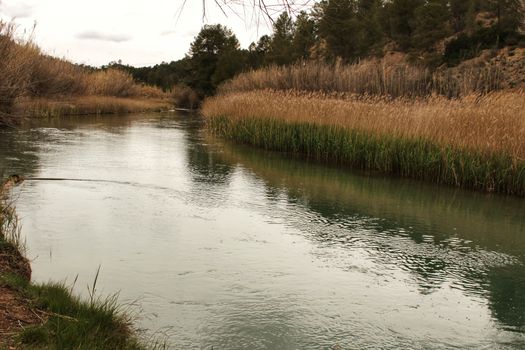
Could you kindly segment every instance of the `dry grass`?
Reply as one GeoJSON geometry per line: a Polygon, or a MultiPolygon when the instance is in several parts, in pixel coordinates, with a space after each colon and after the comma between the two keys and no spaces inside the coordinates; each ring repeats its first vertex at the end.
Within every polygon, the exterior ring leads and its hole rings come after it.
{"type": "Polygon", "coordinates": [[[46,97],[66,95],[81,95],[86,93],[87,87],[87,82],[89,74],[86,69],[75,65],[65,60],[55,58],[42,54],[38,48],[34,47],[31,51],[24,52],[30,64],[31,72],[29,85],[25,95],[35,97],[46,97]]]}
{"type": "MultiPolygon", "coordinates": [[[[65,60],[56,58],[43,54],[30,38],[16,39],[16,29],[14,25],[0,21],[0,124],[9,122],[21,116],[14,111],[19,111],[26,104],[18,102],[29,98],[55,100],[61,101],[82,96],[103,96],[107,97],[169,99],[170,95],[155,87],[136,84],[129,73],[113,69],[103,70],[95,70],[79,66],[65,60]]],[[[136,110],[135,103],[128,107],[136,110]]],[[[94,98],[88,97],[84,102],[94,98]]],[[[92,109],[97,109],[94,105],[92,109]]]]}
{"type": "Polygon", "coordinates": [[[455,100],[438,97],[423,99],[400,99],[392,100],[378,97],[342,98],[316,93],[257,91],[223,95],[207,100],[203,107],[209,129],[216,134],[229,139],[267,149],[299,154],[322,161],[345,164],[355,168],[426,180],[438,183],[486,191],[520,195],[525,195],[525,101],[523,93],[499,92],[480,97],[466,97],[455,100]]]}
{"type": "Polygon", "coordinates": [[[38,98],[21,99],[17,105],[17,109],[16,114],[26,117],[56,117],[69,115],[116,114],[138,112],[155,111],[164,111],[172,108],[172,103],[164,98],[140,97],[127,98],[106,96],[72,96],[70,97],[64,97],[60,99],[38,98]]]}
{"type": "Polygon", "coordinates": [[[224,94],[268,89],[275,90],[291,90],[311,92],[333,92],[351,94],[397,97],[419,97],[439,94],[448,97],[456,97],[465,96],[475,93],[486,93],[500,89],[502,73],[496,66],[489,65],[482,67],[477,66],[463,67],[461,71],[443,70],[432,72],[426,69],[398,62],[390,62],[386,60],[368,60],[357,64],[349,65],[337,63],[333,65],[315,61],[304,62],[288,66],[274,66],[241,74],[219,88],[219,93],[224,94]]]}
{"type": "Polygon", "coordinates": [[[0,114],[0,122],[9,120],[14,103],[17,97],[24,93],[29,86],[31,70],[31,64],[29,56],[25,54],[32,51],[32,47],[28,44],[17,44],[13,39],[15,29],[13,25],[7,24],[0,21],[0,114]]]}
{"type": "Polygon", "coordinates": [[[388,100],[377,98],[346,99],[336,98],[318,93],[302,94],[287,92],[258,91],[225,95],[209,99],[203,106],[203,112],[207,117],[226,116],[233,119],[250,118],[272,118],[295,123],[314,123],[328,125],[369,132],[373,134],[425,139],[430,140],[440,145],[480,151],[484,153],[509,153],[517,161],[525,161],[525,94],[506,92],[494,93],[481,98],[467,97],[457,100],[451,100],[440,97],[418,100],[388,100]]]}

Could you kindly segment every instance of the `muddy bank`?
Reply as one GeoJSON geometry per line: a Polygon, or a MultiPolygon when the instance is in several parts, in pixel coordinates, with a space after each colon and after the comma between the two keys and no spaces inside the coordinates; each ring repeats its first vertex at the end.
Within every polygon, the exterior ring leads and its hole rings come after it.
{"type": "Polygon", "coordinates": [[[31,277],[31,269],[29,261],[20,252],[14,245],[4,241],[0,234],[0,349],[4,347],[9,348],[15,348],[15,339],[18,334],[26,328],[33,325],[41,324],[44,320],[42,311],[35,308],[30,300],[23,296],[21,292],[3,281],[11,276],[16,276],[29,282],[31,277]]]}

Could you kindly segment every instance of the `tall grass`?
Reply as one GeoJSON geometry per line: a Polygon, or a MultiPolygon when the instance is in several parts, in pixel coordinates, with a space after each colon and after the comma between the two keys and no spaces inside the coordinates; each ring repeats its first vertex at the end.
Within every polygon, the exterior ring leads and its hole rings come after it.
{"type": "Polygon", "coordinates": [[[0,184],[0,251],[2,248],[2,241],[4,245],[6,244],[11,245],[24,255],[25,251],[25,243],[21,237],[21,231],[20,222],[15,210],[14,204],[10,201],[3,184],[0,184]]]}
{"type": "Polygon", "coordinates": [[[168,94],[155,87],[136,84],[129,73],[115,69],[101,70],[96,70],[77,65],[65,60],[46,55],[33,43],[30,37],[16,38],[16,28],[13,24],[0,21],[0,123],[7,122],[14,119],[14,110],[18,101],[22,98],[45,98],[55,100],[70,97],[92,95],[92,96],[131,97],[166,99],[171,98],[168,94]]]}
{"type": "Polygon", "coordinates": [[[384,60],[369,60],[350,65],[338,63],[332,64],[316,61],[303,62],[288,66],[273,66],[240,74],[219,88],[219,93],[224,94],[266,89],[277,90],[292,90],[310,92],[339,93],[365,95],[397,97],[418,97],[434,95],[441,95],[449,97],[467,96],[473,93],[486,93],[497,90],[501,87],[502,72],[497,66],[469,67],[464,67],[459,70],[441,70],[433,71],[403,63],[394,63],[384,60]]]}
{"type": "Polygon", "coordinates": [[[522,93],[494,93],[482,98],[470,97],[454,100],[438,97],[423,99],[403,99],[393,100],[369,97],[357,99],[339,98],[319,93],[257,91],[223,95],[208,100],[202,108],[209,126],[214,133],[233,140],[267,149],[302,154],[310,158],[349,165],[357,168],[425,180],[467,188],[521,195],[525,195],[525,100],[522,93]]]}
{"type": "Polygon", "coordinates": [[[12,24],[8,24],[0,21],[0,121],[6,121],[10,120],[12,109],[16,98],[24,93],[27,89],[29,85],[31,72],[31,63],[27,53],[32,51],[32,47],[27,43],[17,43],[14,39],[15,28],[12,24]]]}
{"type": "Polygon", "coordinates": [[[144,349],[135,336],[132,329],[132,321],[118,304],[116,295],[104,299],[96,298],[86,302],[72,295],[70,289],[60,283],[50,283],[38,285],[11,278],[8,283],[19,290],[25,297],[31,299],[45,321],[40,325],[29,327],[22,331],[18,337],[19,342],[26,347],[52,349],[144,349]]]}
{"type": "Polygon", "coordinates": [[[43,98],[21,98],[15,109],[16,114],[31,118],[46,117],[58,117],[66,115],[86,115],[115,114],[130,113],[148,111],[156,111],[154,112],[169,110],[172,106],[172,102],[163,98],[145,97],[130,97],[126,98],[106,96],[79,96],[63,97],[58,100],[43,98]]]}
{"type": "Polygon", "coordinates": [[[1,274],[0,279],[0,286],[6,286],[18,293],[19,297],[27,302],[26,308],[31,310],[40,319],[41,323],[23,328],[16,337],[16,342],[20,348],[41,349],[158,349],[165,348],[161,342],[153,340],[146,345],[141,341],[139,332],[133,328],[133,321],[128,310],[119,305],[117,295],[104,298],[93,297],[89,300],[83,300],[73,295],[71,289],[61,283],[34,284],[27,279],[15,274],[1,274]]]}

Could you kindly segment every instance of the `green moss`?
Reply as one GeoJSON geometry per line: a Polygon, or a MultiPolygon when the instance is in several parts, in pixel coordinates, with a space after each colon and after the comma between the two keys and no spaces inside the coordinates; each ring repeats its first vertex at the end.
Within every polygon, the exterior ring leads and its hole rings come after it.
{"type": "Polygon", "coordinates": [[[208,127],[213,133],[234,141],[259,147],[269,150],[300,154],[310,159],[345,165],[358,169],[429,181],[463,188],[525,196],[525,163],[516,163],[510,156],[503,154],[484,154],[473,151],[440,146],[431,141],[420,138],[405,138],[393,136],[376,135],[366,132],[348,129],[342,127],[309,123],[291,123],[277,119],[257,118],[246,118],[234,121],[226,117],[216,117],[208,119],[208,127]]]}

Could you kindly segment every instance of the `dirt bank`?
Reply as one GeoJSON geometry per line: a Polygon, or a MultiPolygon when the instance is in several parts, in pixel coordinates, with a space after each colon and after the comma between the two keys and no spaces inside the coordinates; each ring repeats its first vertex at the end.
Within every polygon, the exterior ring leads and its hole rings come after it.
{"type": "Polygon", "coordinates": [[[16,349],[15,340],[16,335],[29,326],[43,323],[44,319],[43,313],[32,305],[31,301],[23,296],[21,292],[3,283],[3,278],[10,275],[18,276],[29,281],[31,276],[31,270],[29,262],[13,245],[5,242],[0,242],[0,276],[3,277],[0,281],[0,349],[16,349]]]}

